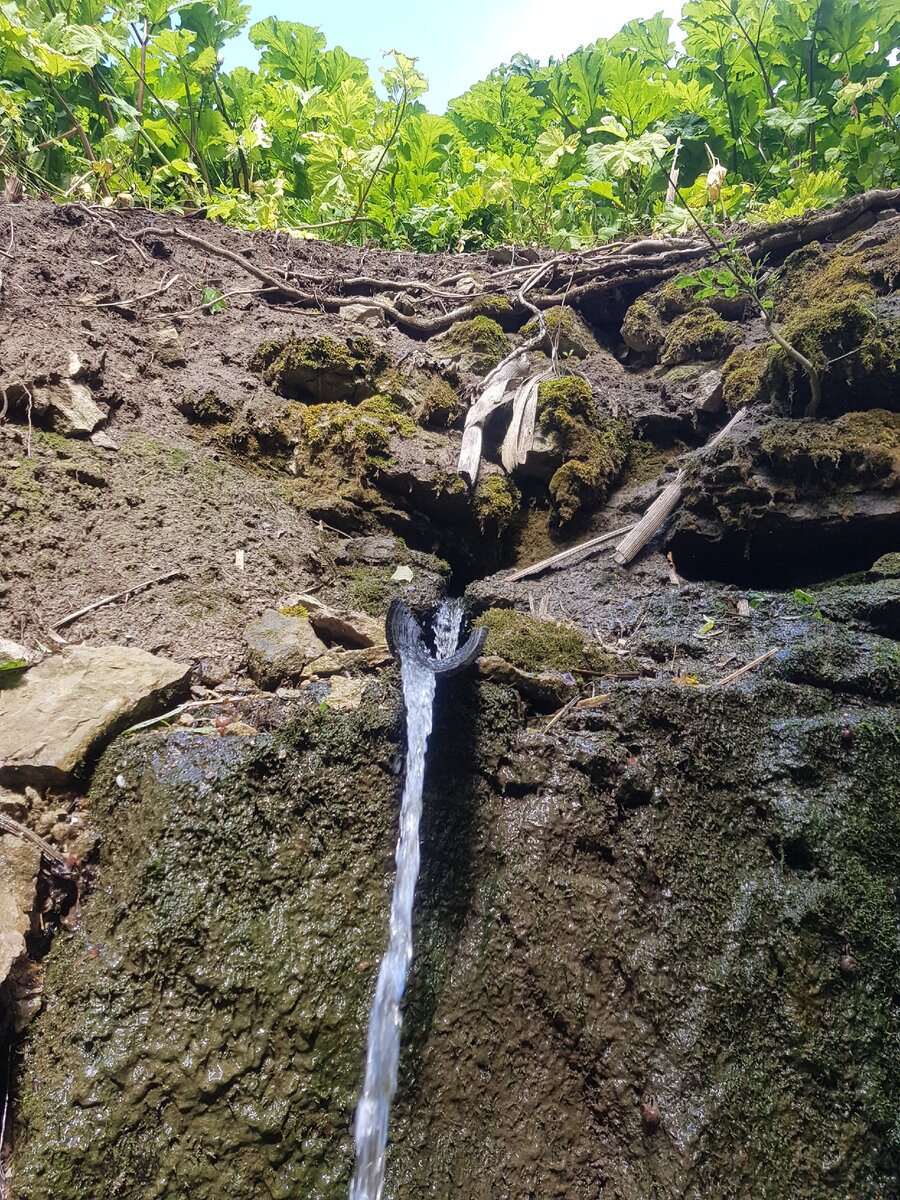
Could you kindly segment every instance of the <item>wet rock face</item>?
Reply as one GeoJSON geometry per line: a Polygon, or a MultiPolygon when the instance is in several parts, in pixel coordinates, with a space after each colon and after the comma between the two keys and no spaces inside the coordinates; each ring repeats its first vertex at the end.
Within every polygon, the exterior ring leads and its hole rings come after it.
{"type": "MultiPolygon", "coordinates": [[[[768,678],[720,693],[655,683],[614,684],[612,702],[544,733],[545,720],[526,728],[520,702],[510,689],[463,678],[440,689],[429,761],[413,978],[407,996],[400,1090],[392,1124],[387,1197],[541,1198],[643,1200],[652,1195],[770,1200],[890,1195],[900,1163],[896,1064],[891,1057],[892,1002],[899,965],[894,910],[900,855],[900,685],[884,639],[847,637],[821,621],[818,646],[777,659],[768,678]]],[[[29,1040],[21,1091],[27,1134],[17,1155],[17,1199],[199,1196],[261,1197],[345,1198],[351,1157],[350,1125],[363,1063],[367,1011],[386,926],[395,822],[395,704],[364,704],[355,715],[306,716],[276,736],[212,741],[191,733],[156,735],[115,745],[104,759],[92,799],[104,837],[99,882],[73,935],[61,935],[50,961],[45,1007],[29,1040]]]]}
{"type": "Polygon", "coordinates": [[[196,1197],[200,1200],[337,1196],[350,1168],[350,1124],[361,1072],[369,994],[383,940],[389,894],[384,882],[393,844],[395,706],[366,703],[350,716],[314,712],[274,737],[210,739],[186,732],[119,741],[102,762],[90,801],[104,844],[100,883],[77,930],[55,944],[39,1029],[27,1052],[29,1082],[22,1092],[27,1144],[15,1168],[18,1200],[196,1197]]]}

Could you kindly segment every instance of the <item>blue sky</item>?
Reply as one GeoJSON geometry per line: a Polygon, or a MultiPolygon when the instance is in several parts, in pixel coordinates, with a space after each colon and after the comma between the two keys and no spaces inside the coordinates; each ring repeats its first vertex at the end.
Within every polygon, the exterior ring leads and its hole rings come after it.
{"type": "MultiPolygon", "coordinates": [[[[560,56],[600,37],[613,35],[628,20],[652,15],[656,10],[676,19],[680,13],[680,0],[533,0],[454,0],[439,5],[425,0],[258,0],[251,4],[252,22],[271,15],[321,27],[330,47],[339,44],[350,53],[367,59],[374,78],[383,63],[382,52],[396,48],[419,59],[419,67],[430,81],[431,89],[423,101],[431,111],[443,112],[448,102],[519,50],[545,61],[551,55],[560,56]]],[[[226,46],[226,69],[237,65],[256,66],[257,54],[245,35],[226,46]]]]}

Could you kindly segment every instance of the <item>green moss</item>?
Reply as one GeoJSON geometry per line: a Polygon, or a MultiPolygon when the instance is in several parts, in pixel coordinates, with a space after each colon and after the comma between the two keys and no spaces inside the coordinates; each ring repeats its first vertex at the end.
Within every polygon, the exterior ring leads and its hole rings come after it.
{"type": "Polygon", "coordinates": [[[384,350],[368,336],[359,336],[340,341],[327,336],[305,338],[293,337],[283,341],[268,341],[259,346],[250,359],[251,369],[261,372],[267,384],[280,394],[293,398],[326,402],[345,400],[357,400],[375,391],[374,377],[387,366],[388,359],[384,350]]]}
{"type": "Polygon", "coordinates": [[[374,396],[356,405],[341,403],[308,406],[297,411],[295,418],[300,424],[302,439],[297,452],[305,451],[313,462],[328,456],[335,457],[359,478],[385,462],[389,455],[391,435],[395,432],[408,437],[416,436],[416,423],[385,396],[374,396]]]}
{"type": "Polygon", "coordinates": [[[766,426],[760,437],[761,450],[777,473],[789,477],[799,487],[830,491],[847,483],[866,483],[894,477],[900,470],[900,414],[878,409],[847,413],[831,422],[778,420],[766,426]]]}
{"type": "Polygon", "coordinates": [[[473,498],[473,507],[476,519],[482,532],[499,534],[508,528],[519,511],[521,504],[521,496],[518,489],[506,475],[490,475],[480,481],[475,490],[473,498]]]}
{"type": "MultiPolygon", "coordinates": [[[[822,414],[879,406],[897,395],[900,378],[900,330],[897,322],[879,317],[875,284],[880,279],[863,254],[834,253],[815,243],[791,254],[782,268],[774,291],[783,337],[813,363],[821,373],[822,414]]],[[[805,372],[780,348],[771,352],[768,380],[785,407],[790,409],[796,391],[805,405],[810,391],[805,372]]],[[[892,406],[900,407],[900,400],[894,400],[892,406]]]]}
{"type": "Polygon", "coordinates": [[[883,579],[900,579],[900,552],[893,552],[881,556],[872,566],[870,572],[873,577],[883,579]]]}
{"type": "Polygon", "coordinates": [[[484,653],[498,655],[519,668],[533,672],[552,670],[575,672],[582,670],[599,673],[621,667],[621,661],[606,653],[574,626],[552,621],[542,621],[510,609],[489,609],[474,623],[489,630],[484,653]]]}
{"type": "Polygon", "coordinates": [[[440,347],[459,359],[462,365],[472,370],[483,372],[496,365],[509,351],[510,346],[502,327],[488,316],[477,316],[471,319],[455,323],[446,333],[435,341],[440,347]]]}
{"type": "Polygon", "coordinates": [[[549,488],[559,522],[568,522],[581,511],[602,501],[624,464],[631,445],[632,433],[630,423],[623,419],[603,417],[598,414],[590,385],[581,377],[573,375],[546,381],[540,385],[538,397],[538,425],[544,432],[552,434],[564,457],[563,462],[551,479],[549,488]]]}
{"type": "Polygon", "coordinates": [[[660,360],[664,365],[677,364],[697,359],[712,360],[723,358],[735,345],[740,336],[734,325],[726,321],[709,307],[699,307],[678,317],[670,325],[666,335],[660,360]]]}
{"type": "MultiPolygon", "coordinates": [[[[543,315],[546,334],[542,347],[548,353],[554,346],[561,355],[572,355],[582,358],[597,348],[595,340],[584,322],[572,308],[567,306],[556,306],[546,310],[543,315]]],[[[537,318],[532,318],[521,331],[524,338],[532,338],[538,333],[539,325],[537,318]]]]}
{"type": "Polygon", "coordinates": [[[309,619],[309,610],[302,604],[298,603],[296,604],[282,607],[278,610],[281,615],[288,616],[299,617],[305,619],[309,619]]]}
{"type": "Polygon", "coordinates": [[[511,313],[512,307],[508,298],[500,294],[486,294],[474,297],[470,303],[470,307],[476,315],[495,317],[511,313]]]}
{"type": "Polygon", "coordinates": [[[766,373],[769,357],[769,346],[758,346],[751,349],[740,347],[734,350],[724,365],[722,372],[723,386],[723,397],[726,407],[732,412],[762,399],[766,393],[765,383],[766,373]]]}
{"type": "Polygon", "coordinates": [[[639,297],[629,308],[625,315],[621,331],[622,338],[630,348],[640,353],[657,354],[666,340],[666,328],[657,308],[647,297],[639,297]]]}
{"type": "Polygon", "coordinates": [[[631,445],[625,465],[623,483],[627,485],[638,485],[657,478],[677,452],[677,448],[668,447],[663,448],[646,441],[634,440],[631,445]]]}
{"type": "Polygon", "coordinates": [[[355,606],[371,616],[381,617],[386,613],[390,600],[395,593],[396,585],[390,580],[391,570],[376,567],[363,566],[353,568],[347,573],[346,580],[349,593],[355,606]]]}
{"type": "Polygon", "coordinates": [[[441,427],[449,427],[462,415],[464,407],[460,396],[444,378],[438,375],[431,375],[428,379],[421,401],[416,411],[417,418],[424,424],[441,427]]]}
{"type": "Polygon", "coordinates": [[[177,403],[177,407],[190,421],[203,424],[224,423],[233,420],[239,406],[239,399],[235,396],[225,396],[211,388],[201,392],[188,392],[177,403]]]}

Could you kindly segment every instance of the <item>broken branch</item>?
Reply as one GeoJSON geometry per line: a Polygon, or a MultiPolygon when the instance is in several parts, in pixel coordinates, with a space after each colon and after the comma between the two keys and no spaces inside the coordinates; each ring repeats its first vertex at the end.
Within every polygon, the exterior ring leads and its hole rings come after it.
{"type": "Polygon", "coordinates": [[[176,569],[137,584],[121,592],[104,597],[97,601],[66,615],[54,623],[52,628],[56,630],[71,623],[86,614],[108,604],[131,596],[155,584],[184,576],[185,572],[180,569],[176,569]]]}

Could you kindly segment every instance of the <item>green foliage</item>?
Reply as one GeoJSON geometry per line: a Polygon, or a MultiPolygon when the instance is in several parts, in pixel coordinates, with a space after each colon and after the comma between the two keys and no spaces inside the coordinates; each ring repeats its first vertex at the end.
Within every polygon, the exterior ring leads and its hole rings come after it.
{"type": "Polygon", "coordinates": [[[683,232],[691,227],[688,211],[665,197],[677,142],[682,196],[711,223],[739,217],[769,221],[833,202],[847,193],[900,182],[900,70],[891,53],[900,41],[900,10],[887,0],[686,0],[682,18],[684,49],[675,48],[668,18],[640,19],[546,67],[520,54],[452,101],[445,116],[428,112],[420,100],[428,85],[410,56],[391,50],[379,95],[364,63],[306,24],[268,17],[249,26],[249,37],[260,53],[259,70],[223,70],[223,50],[248,24],[250,7],[235,0],[145,0],[144,5],[96,0],[7,0],[0,4],[0,165],[32,191],[43,189],[61,198],[137,203],[160,209],[204,206],[210,217],[251,228],[287,228],[298,235],[370,240],[428,251],[514,241],[578,248],[630,231],[683,232]],[[707,204],[707,144],[729,172],[713,207],[707,204]]]}

